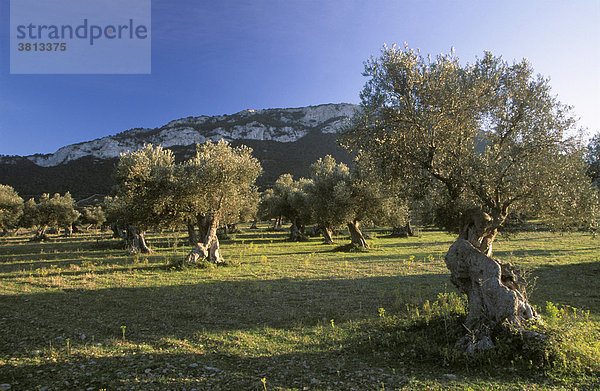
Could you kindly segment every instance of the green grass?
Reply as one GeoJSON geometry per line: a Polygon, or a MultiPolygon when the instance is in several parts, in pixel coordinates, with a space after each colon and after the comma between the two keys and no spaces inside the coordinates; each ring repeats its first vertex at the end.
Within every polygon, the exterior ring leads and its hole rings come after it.
{"type": "MultiPolygon", "coordinates": [[[[189,252],[183,232],[152,233],[148,242],[157,252],[152,255],[127,256],[116,239],[105,233],[82,234],[41,244],[29,242],[27,236],[0,238],[0,383],[12,384],[12,390],[35,390],[45,386],[50,390],[130,390],[208,389],[237,390],[282,390],[507,389],[600,389],[598,366],[600,359],[600,241],[584,234],[524,233],[497,240],[494,256],[521,266],[537,281],[530,300],[548,316],[544,329],[560,349],[552,352],[555,364],[545,366],[507,336],[507,345],[490,355],[468,360],[453,350],[464,311],[464,299],[454,293],[443,258],[454,237],[438,231],[424,231],[419,238],[386,238],[377,231],[369,252],[341,252],[315,238],[307,242],[286,243],[286,234],[249,229],[221,243],[228,266],[174,270],[168,266],[189,252]]],[[[339,236],[338,245],[349,240],[339,236]]]]}

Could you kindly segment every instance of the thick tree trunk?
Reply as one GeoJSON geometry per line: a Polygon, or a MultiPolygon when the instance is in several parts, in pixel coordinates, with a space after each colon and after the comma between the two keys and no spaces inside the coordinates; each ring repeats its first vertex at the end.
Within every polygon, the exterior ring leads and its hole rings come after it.
{"type": "MultiPolygon", "coordinates": [[[[225,224],[221,227],[220,231],[221,235],[220,236],[222,240],[230,239],[229,238],[229,233],[230,233],[229,229],[229,225],[225,224]]],[[[219,230],[218,228],[217,233],[219,236],[219,230]]]]}
{"type": "Polygon", "coordinates": [[[391,232],[390,237],[398,237],[403,238],[411,236],[411,237],[414,236],[414,232],[411,225],[410,221],[408,221],[404,227],[393,227],[391,232]]]}
{"type": "Polygon", "coordinates": [[[477,208],[473,208],[464,212],[459,223],[460,225],[459,238],[469,241],[473,246],[481,252],[489,257],[492,255],[492,246],[498,232],[498,227],[505,221],[505,216],[497,216],[493,218],[488,214],[477,208]]]}
{"type": "Polygon", "coordinates": [[[249,229],[258,229],[257,224],[258,220],[257,222],[257,218],[254,218],[254,219],[249,229]]]}
{"type": "Polygon", "coordinates": [[[325,244],[334,244],[334,242],[332,236],[333,233],[331,228],[325,226],[321,226],[320,228],[324,239],[325,244]]]}
{"type": "Polygon", "coordinates": [[[208,231],[210,224],[210,214],[206,214],[202,215],[198,215],[197,217],[198,235],[197,234],[198,239],[197,242],[204,240],[208,233],[208,231]]]}
{"type": "Polygon", "coordinates": [[[410,219],[406,224],[404,228],[404,229],[407,233],[407,235],[413,237],[414,235],[414,231],[411,225],[410,219]]]}
{"type": "Polygon", "coordinates": [[[364,248],[369,248],[369,247],[360,229],[359,228],[359,220],[355,220],[352,222],[347,223],[348,228],[351,238],[351,243],[359,247],[364,248]]]}
{"type": "Polygon", "coordinates": [[[119,238],[124,240],[125,242],[127,239],[127,234],[125,230],[122,227],[115,223],[110,224],[110,228],[113,232],[113,238],[119,238]]]}
{"type": "Polygon", "coordinates": [[[458,341],[457,345],[466,350],[470,354],[491,348],[493,344],[493,332],[499,328],[506,327],[522,330],[526,321],[539,317],[528,301],[526,295],[526,281],[518,274],[510,263],[504,263],[491,258],[492,244],[498,231],[493,218],[481,211],[475,212],[471,210],[463,215],[459,237],[450,248],[445,258],[446,264],[451,273],[451,281],[459,290],[467,295],[469,304],[469,312],[465,325],[470,333],[458,341]]]}
{"type": "Polygon", "coordinates": [[[195,264],[205,259],[206,259],[210,262],[217,264],[225,262],[220,252],[219,241],[217,234],[219,223],[218,213],[210,213],[202,217],[202,225],[198,228],[202,232],[206,232],[203,243],[197,243],[195,248],[187,255],[184,261],[184,264],[195,264]]]}
{"type": "Polygon", "coordinates": [[[188,221],[187,223],[188,239],[188,243],[193,246],[195,246],[199,241],[198,237],[196,233],[195,225],[192,221],[188,221]]]}
{"type": "Polygon", "coordinates": [[[142,253],[154,253],[147,245],[145,239],[145,232],[142,230],[138,230],[134,225],[130,225],[127,227],[126,238],[126,243],[129,254],[142,253]]]}
{"type": "Polygon", "coordinates": [[[304,226],[297,219],[293,220],[292,219],[292,224],[290,227],[290,235],[289,240],[292,241],[305,241],[308,239],[307,238],[303,231],[304,231],[304,226]]]}
{"type": "Polygon", "coordinates": [[[48,240],[47,232],[48,226],[46,225],[42,225],[44,226],[39,227],[34,238],[31,239],[34,241],[41,241],[48,240]]]}
{"type": "Polygon", "coordinates": [[[73,232],[73,226],[71,225],[67,225],[69,226],[64,227],[64,232],[63,236],[68,237],[72,236],[73,232]]]}
{"type": "Polygon", "coordinates": [[[277,231],[281,231],[282,229],[282,218],[281,216],[277,218],[273,227],[274,230],[277,231]]]}

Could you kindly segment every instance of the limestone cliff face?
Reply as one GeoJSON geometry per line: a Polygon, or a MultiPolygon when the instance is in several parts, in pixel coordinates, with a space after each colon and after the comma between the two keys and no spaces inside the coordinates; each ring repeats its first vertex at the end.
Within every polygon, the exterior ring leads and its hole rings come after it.
{"type": "MultiPolygon", "coordinates": [[[[336,133],[359,106],[343,103],[341,104],[327,104],[297,108],[246,110],[231,115],[188,117],[172,121],[160,128],[150,129],[137,128],[91,141],[62,147],[53,154],[27,156],[28,160],[41,167],[52,167],[86,157],[98,159],[108,159],[117,157],[122,153],[136,150],[149,143],[165,147],[186,146],[211,140],[215,141],[221,139],[228,141],[241,140],[274,141],[288,143],[297,141],[311,132],[336,133]]],[[[12,159],[7,157],[0,160],[12,159]]],[[[11,162],[2,161],[6,164],[11,162]]]]}

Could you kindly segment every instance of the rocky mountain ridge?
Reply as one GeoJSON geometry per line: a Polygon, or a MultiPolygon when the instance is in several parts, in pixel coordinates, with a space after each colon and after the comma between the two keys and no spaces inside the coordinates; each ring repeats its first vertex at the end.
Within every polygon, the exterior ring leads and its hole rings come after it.
{"type": "MultiPolygon", "coordinates": [[[[116,158],[122,153],[139,149],[145,144],[150,143],[168,148],[176,146],[184,146],[222,139],[227,141],[244,140],[274,141],[287,143],[297,141],[313,130],[326,134],[335,134],[358,106],[344,103],[340,104],[326,104],[298,108],[246,110],[230,115],[188,117],[172,121],[162,127],[153,129],[137,128],[125,131],[112,136],[108,136],[91,141],[64,146],[52,154],[26,156],[27,159],[41,167],[52,167],[85,157],[100,159],[116,158]]],[[[3,157],[4,163],[9,163],[10,157],[3,157]]]]}

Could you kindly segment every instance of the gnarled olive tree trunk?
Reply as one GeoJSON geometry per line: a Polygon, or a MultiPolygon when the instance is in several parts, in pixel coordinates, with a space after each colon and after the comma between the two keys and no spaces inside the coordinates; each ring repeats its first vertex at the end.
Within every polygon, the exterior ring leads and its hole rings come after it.
{"type": "Polygon", "coordinates": [[[297,219],[292,219],[292,223],[290,227],[290,233],[289,240],[292,241],[303,241],[307,240],[307,238],[304,232],[305,227],[300,220],[296,218],[297,219]]]}
{"type": "Polygon", "coordinates": [[[408,221],[404,227],[393,227],[391,232],[390,237],[398,237],[403,238],[411,236],[411,237],[414,236],[414,232],[411,225],[410,221],[408,221]]]}
{"type": "Polygon", "coordinates": [[[113,238],[122,238],[125,242],[127,238],[127,234],[126,232],[121,226],[116,223],[111,223],[110,228],[113,232],[113,238]]]}
{"type": "Polygon", "coordinates": [[[255,217],[252,222],[251,227],[250,225],[249,229],[258,229],[257,225],[258,221],[259,220],[255,217]]]}
{"type": "Polygon", "coordinates": [[[351,238],[351,243],[359,247],[364,248],[369,248],[369,247],[359,227],[360,222],[356,218],[351,222],[347,223],[348,228],[351,238]]]}
{"type": "Polygon", "coordinates": [[[280,216],[276,218],[272,228],[275,231],[280,231],[283,229],[282,226],[282,217],[280,216]]]}
{"type": "Polygon", "coordinates": [[[526,295],[526,282],[510,263],[504,263],[492,258],[492,244],[498,232],[498,218],[494,219],[481,210],[470,210],[463,214],[459,237],[451,246],[445,258],[446,264],[451,273],[451,281],[459,290],[467,295],[469,311],[465,325],[469,333],[458,341],[457,345],[466,350],[470,354],[493,347],[493,334],[498,328],[511,327],[521,331],[526,321],[537,318],[537,313],[528,302],[526,295]]]}
{"type": "Polygon", "coordinates": [[[196,231],[195,225],[193,221],[188,221],[187,223],[188,239],[188,243],[193,246],[195,246],[199,241],[196,231]]]}
{"type": "Polygon", "coordinates": [[[140,230],[136,227],[132,225],[128,225],[126,229],[126,235],[125,239],[127,250],[129,254],[144,253],[153,253],[154,251],[149,248],[145,240],[145,230],[140,230]]]}
{"type": "Polygon", "coordinates": [[[217,234],[217,230],[219,225],[219,219],[218,212],[214,213],[209,213],[198,218],[199,232],[199,237],[203,238],[203,242],[197,242],[195,247],[186,257],[183,263],[186,264],[195,264],[205,259],[216,264],[225,262],[220,252],[219,241],[217,234]]]}
{"type": "Polygon", "coordinates": [[[74,229],[72,224],[71,224],[64,227],[64,232],[63,236],[67,237],[71,237],[73,234],[74,229]]]}
{"type": "Polygon", "coordinates": [[[41,241],[48,240],[49,238],[47,234],[48,226],[46,225],[41,225],[37,230],[35,236],[30,240],[35,241],[41,241]]]}
{"type": "Polygon", "coordinates": [[[330,227],[323,225],[319,227],[321,228],[320,229],[324,239],[324,243],[327,244],[334,244],[333,237],[332,238],[333,232],[333,231],[330,227]]]}

